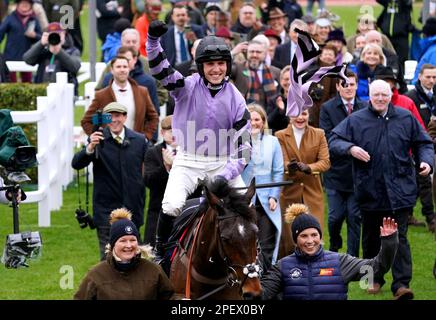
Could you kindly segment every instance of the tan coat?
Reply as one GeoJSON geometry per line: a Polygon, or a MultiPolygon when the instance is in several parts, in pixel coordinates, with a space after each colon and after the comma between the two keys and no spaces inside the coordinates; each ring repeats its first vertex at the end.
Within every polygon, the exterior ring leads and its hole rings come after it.
{"type": "MultiPolygon", "coordinates": [[[[308,165],[312,171],[311,176],[301,172],[291,175],[285,173],[284,178],[293,180],[294,184],[283,188],[280,199],[281,206],[283,215],[287,207],[293,203],[303,203],[307,205],[313,215],[317,217],[322,227],[324,220],[324,201],[322,185],[321,184],[320,173],[327,171],[330,167],[328,145],[323,130],[308,126],[301,140],[300,149],[297,148],[295,139],[291,123],[286,129],[278,131],[275,133],[280,143],[284,159],[284,164],[285,170],[287,173],[287,165],[292,158],[296,158],[298,162],[302,162],[308,165]]],[[[291,249],[290,227],[287,223],[284,227],[288,230],[282,230],[282,241],[280,255],[284,254],[287,255],[291,249]]]]}
{"type": "MultiPolygon", "coordinates": [[[[135,105],[135,121],[133,130],[137,132],[142,133],[149,139],[151,139],[158,126],[159,116],[152,102],[147,87],[139,86],[133,79],[129,78],[133,93],[135,105]]],[[[113,91],[111,87],[113,80],[111,80],[110,85],[96,92],[95,97],[81,121],[81,125],[84,131],[88,136],[93,132],[92,117],[98,109],[102,109],[109,103],[116,101],[115,93],[113,91]]]]}

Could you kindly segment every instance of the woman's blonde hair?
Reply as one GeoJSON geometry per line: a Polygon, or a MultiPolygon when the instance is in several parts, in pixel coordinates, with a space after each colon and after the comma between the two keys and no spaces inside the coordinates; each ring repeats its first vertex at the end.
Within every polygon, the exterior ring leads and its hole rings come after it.
{"type": "Polygon", "coordinates": [[[247,107],[250,113],[253,112],[257,112],[261,117],[263,121],[263,127],[261,131],[266,134],[267,134],[269,130],[267,115],[264,109],[260,104],[256,103],[251,103],[247,105],[247,107]]]}
{"type": "Polygon", "coordinates": [[[380,63],[385,66],[386,66],[386,58],[384,54],[383,53],[382,49],[378,44],[372,43],[367,43],[363,49],[362,49],[360,57],[360,60],[363,61],[362,57],[363,58],[367,51],[371,50],[371,49],[376,51],[379,55],[380,59],[380,63]]]}
{"type": "Polygon", "coordinates": [[[291,67],[292,66],[288,65],[286,66],[281,70],[280,75],[280,81],[284,75],[290,72],[291,67]]]}

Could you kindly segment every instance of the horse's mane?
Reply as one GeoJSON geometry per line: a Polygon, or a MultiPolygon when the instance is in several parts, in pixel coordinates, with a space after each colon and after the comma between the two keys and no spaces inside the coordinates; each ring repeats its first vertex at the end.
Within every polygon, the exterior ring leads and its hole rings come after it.
{"type": "Polygon", "coordinates": [[[218,179],[208,184],[208,190],[214,194],[224,202],[224,206],[228,208],[232,211],[240,215],[247,220],[254,223],[256,221],[255,212],[252,208],[249,207],[249,203],[245,196],[234,189],[223,179],[218,179]]]}

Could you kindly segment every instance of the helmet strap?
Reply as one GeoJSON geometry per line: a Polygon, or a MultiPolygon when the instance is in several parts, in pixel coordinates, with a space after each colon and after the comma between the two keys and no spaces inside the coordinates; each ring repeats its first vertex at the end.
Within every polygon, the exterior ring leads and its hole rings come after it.
{"type": "Polygon", "coordinates": [[[218,91],[223,87],[224,83],[229,81],[229,77],[227,76],[225,76],[222,82],[218,84],[213,84],[209,82],[206,78],[206,77],[203,76],[204,82],[205,84],[209,90],[218,91]]]}

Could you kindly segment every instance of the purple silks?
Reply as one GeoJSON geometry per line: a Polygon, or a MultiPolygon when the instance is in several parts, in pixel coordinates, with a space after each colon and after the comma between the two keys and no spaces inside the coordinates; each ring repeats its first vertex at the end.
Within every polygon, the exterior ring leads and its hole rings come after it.
{"type": "Polygon", "coordinates": [[[339,77],[348,83],[345,73],[346,65],[338,66],[322,67],[316,70],[309,68],[316,60],[321,52],[318,46],[308,33],[296,28],[295,30],[298,34],[298,44],[294,56],[291,61],[290,80],[290,85],[288,93],[286,115],[289,116],[295,117],[305,110],[313,106],[313,102],[308,93],[311,84],[319,82],[324,76],[330,76],[339,77]]]}

